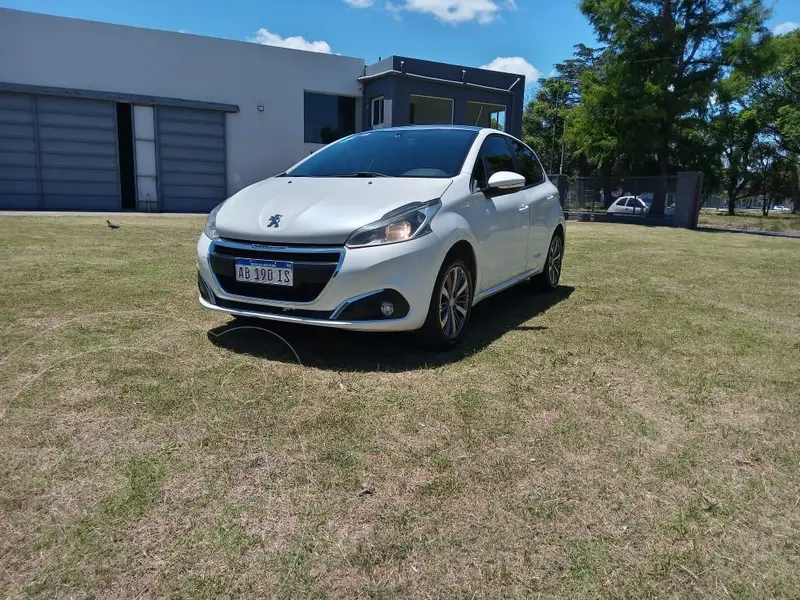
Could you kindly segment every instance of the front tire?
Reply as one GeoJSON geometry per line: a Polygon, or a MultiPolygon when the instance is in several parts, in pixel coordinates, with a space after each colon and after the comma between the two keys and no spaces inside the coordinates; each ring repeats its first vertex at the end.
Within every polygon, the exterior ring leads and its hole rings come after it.
{"type": "Polygon", "coordinates": [[[559,234],[555,233],[552,238],[549,246],[547,258],[542,272],[534,277],[534,282],[542,291],[551,291],[557,288],[560,280],[564,250],[563,240],[559,234]]]}
{"type": "Polygon", "coordinates": [[[455,258],[445,262],[436,279],[427,317],[423,326],[418,332],[419,339],[427,347],[434,350],[448,350],[463,340],[470,316],[474,292],[473,278],[469,268],[461,259],[455,258]]]}

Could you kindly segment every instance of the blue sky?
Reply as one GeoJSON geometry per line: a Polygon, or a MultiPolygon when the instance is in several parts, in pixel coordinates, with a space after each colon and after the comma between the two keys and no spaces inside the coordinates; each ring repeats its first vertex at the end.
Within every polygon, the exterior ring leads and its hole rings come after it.
{"type": "MultiPolygon", "coordinates": [[[[152,28],[168,30],[331,52],[364,58],[368,64],[393,54],[479,67],[484,66],[526,74],[530,85],[537,74],[547,75],[555,63],[570,56],[573,45],[582,42],[590,45],[595,41],[591,27],[577,8],[577,0],[194,0],[0,0],[0,5],[10,8],[152,28]]],[[[780,33],[800,26],[800,0],[774,0],[770,26],[780,33]]]]}

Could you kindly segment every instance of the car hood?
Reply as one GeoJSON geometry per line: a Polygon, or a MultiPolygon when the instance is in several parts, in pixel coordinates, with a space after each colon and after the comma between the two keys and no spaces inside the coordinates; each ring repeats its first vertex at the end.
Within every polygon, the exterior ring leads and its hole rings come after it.
{"type": "Polygon", "coordinates": [[[441,197],[451,183],[451,179],[377,177],[373,178],[343,178],[275,177],[254,184],[238,192],[224,203],[217,216],[216,226],[220,237],[249,241],[284,243],[342,245],[356,229],[377,220],[390,211],[412,202],[423,202],[441,197]]]}

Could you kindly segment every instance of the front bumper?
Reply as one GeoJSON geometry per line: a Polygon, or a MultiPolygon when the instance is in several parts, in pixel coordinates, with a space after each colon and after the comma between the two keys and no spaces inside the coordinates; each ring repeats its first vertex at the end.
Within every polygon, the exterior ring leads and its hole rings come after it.
{"type": "Polygon", "coordinates": [[[233,293],[222,285],[209,260],[214,244],[224,244],[228,253],[231,246],[252,249],[260,246],[222,240],[214,242],[203,234],[198,241],[197,252],[198,284],[201,290],[200,302],[205,308],[238,316],[362,331],[404,331],[419,329],[425,321],[436,276],[443,258],[440,241],[435,234],[429,234],[415,240],[389,245],[360,248],[341,248],[342,257],[332,276],[316,298],[301,302],[259,298],[233,293]],[[385,297],[396,298],[400,295],[399,305],[408,304],[397,311],[399,317],[358,318],[358,311],[352,308],[385,297]]]}

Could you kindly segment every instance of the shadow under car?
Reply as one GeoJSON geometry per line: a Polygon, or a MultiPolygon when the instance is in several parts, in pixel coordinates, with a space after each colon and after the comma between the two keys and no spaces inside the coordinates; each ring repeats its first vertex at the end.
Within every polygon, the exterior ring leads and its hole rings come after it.
{"type": "Polygon", "coordinates": [[[465,338],[461,344],[446,352],[436,353],[427,351],[416,345],[410,333],[368,333],[255,319],[237,319],[208,331],[208,339],[218,347],[234,352],[277,361],[296,363],[319,368],[341,371],[369,371],[400,372],[455,362],[482,349],[507,332],[513,330],[537,331],[547,328],[536,325],[525,325],[529,321],[570,296],[575,288],[568,286],[561,286],[549,292],[537,292],[528,284],[522,283],[483,301],[474,307],[465,338]]]}

